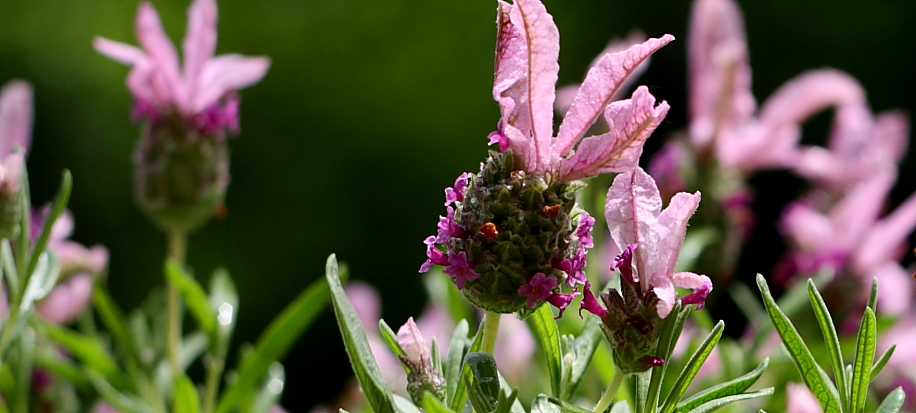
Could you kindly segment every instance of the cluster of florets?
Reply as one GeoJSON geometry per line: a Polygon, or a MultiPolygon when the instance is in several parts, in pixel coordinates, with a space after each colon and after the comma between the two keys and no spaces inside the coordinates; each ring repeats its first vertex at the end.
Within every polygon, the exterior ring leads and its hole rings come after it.
{"type": "Polygon", "coordinates": [[[441,265],[457,286],[472,303],[485,310],[503,313],[518,312],[522,315],[548,301],[562,311],[579,292],[561,293],[564,284],[577,290],[577,286],[585,283],[586,248],[594,246],[590,232],[595,220],[575,203],[576,193],[583,185],[579,182],[550,183],[545,177],[524,172],[513,152],[509,150],[502,153],[493,152],[476,176],[466,173],[459,176],[453,187],[445,189],[447,214],[440,218],[437,235],[426,238],[428,260],[419,269],[423,273],[434,265],[441,265]]]}

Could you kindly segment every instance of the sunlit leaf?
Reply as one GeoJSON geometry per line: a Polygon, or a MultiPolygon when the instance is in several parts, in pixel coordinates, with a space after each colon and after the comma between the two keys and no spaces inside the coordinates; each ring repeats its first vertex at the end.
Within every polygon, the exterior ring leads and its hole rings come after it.
{"type": "Polygon", "coordinates": [[[550,379],[551,394],[559,397],[561,385],[563,365],[562,366],[559,332],[556,321],[550,308],[546,305],[542,305],[528,317],[527,316],[526,320],[534,336],[544,350],[547,363],[547,367],[550,379]]]}

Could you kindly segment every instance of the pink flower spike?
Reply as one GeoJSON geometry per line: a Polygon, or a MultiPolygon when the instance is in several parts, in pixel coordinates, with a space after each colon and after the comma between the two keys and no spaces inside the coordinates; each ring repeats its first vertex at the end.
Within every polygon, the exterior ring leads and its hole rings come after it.
{"type": "Polygon", "coordinates": [[[473,175],[469,173],[462,173],[456,180],[453,187],[449,187],[445,189],[445,206],[448,206],[454,202],[463,202],[464,198],[464,192],[467,187],[470,177],[473,175]]]}
{"type": "Polygon", "coordinates": [[[466,254],[463,250],[461,252],[449,254],[447,258],[448,262],[448,266],[442,271],[445,273],[455,278],[455,283],[459,290],[464,288],[466,282],[479,278],[481,276],[472,270],[469,265],[466,254]]]}
{"type": "Polygon", "coordinates": [[[573,299],[580,294],[577,290],[573,292],[568,294],[554,293],[547,297],[546,301],[560,310],[555,319],[558,319],[562,317],[566,309],[573,299]]]}
{"type": "Polygon", "coordinates": [[[717,131],[731,129],[750,121],[757,107],[751,89],[751,74],[743,19],[737,4],[731,0],[699,0],[694,2],[691,17],[688,44],[690,135],[694,145],[700,148],[707,148],[717,131]]]}
{"type": "Polygon", "coordinates": [[[528,308],[532,308],[540,301],[547,299],[553,292],[552,290],[557,286],[557,282],[556,278],[547,276],[543,273],[537,273],[530,279],[528,283],[519,287],[518,291],[519,295],[528,297],[526,304],[528,308]]]}
{"type": "Polygon", "coordinates": [[[658,189],[653,179],[639,167],[631,171],[617,176],[608,192],[605,213],[612,241],[621,252],[632,244],[637,244],[636,253],[636,268],[643,291],[654,290],[659,299],[658,308],[658,317],[665,318],[674,304],[676,298],[674,272],[679,252],[684,239],[688,220],[698,206],[700,199],[699,192],[693,194],[679,193],[673,196],[668,206],[662,210],[662,203],[658,189]]]}
{"type": "Polygon", "coordinates": [[[595,315],[602,317],[607,317],[608,311],[602,307],[600,305],[590,289],[590,283],[586,281],[583,291],[583,298],[580,304],[579,315],[582,319],[582,311],[583,309],[590,312],[595,315]]]}
{"type": "Polygon", "coordinates": [[[132,66],[127,82],[128,88],[144,110],[137,112],[154,121],[166,115],[177,114],[190,126],[200,128],[202,133],[224,128],[234,133],[238,131],[238,100],[232,97],[235,91],[260,81],[266,73],[271,63],[267,57],[248,57],[232,54],[213,57],[216,41],[217,10],[215,0],[195,0],[188,9],[188,27],[183,44],[184,60],[183,68],[179,67],[178,53],[164,31],[158,14],[150,2],[140,3],[136,19],[136,34],[143,50],[125,44],[98,37],[92,42],[97,51],[119,62],[132,66]],[[203,119],[198,116],[210,111],[203,119]]]}

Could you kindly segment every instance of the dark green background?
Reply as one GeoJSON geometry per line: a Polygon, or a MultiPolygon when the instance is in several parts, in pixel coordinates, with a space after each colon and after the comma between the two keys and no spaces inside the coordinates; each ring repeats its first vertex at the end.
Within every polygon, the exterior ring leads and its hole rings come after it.
{"type": "MultiPolygon", "coordinates": [[[[443,190],[461,172],[475,170],[485,155],[487,134],[494,129],[499,115],[491,96],[495,9],[494,1],[314,0],[221,1],[218,52],[270,55],[273,64],[264,81],[242,92],[242,136],[232,142],[232,176],[226,220],[213,223],[191,237],[189,263],[204,280],[217,265],[228,267],[242,293],[238,340],[253,341],[271,317],[307,285],[322,276],[325,260],[332,251],[349,264],[352,276],[377,285],[386,301],[385,316],[394,327],[421,310],[425,299],[416,270],[425,257],[421,239],[434,232],[437,217],[442,211],[443,190]]],[[[62,168],[71,168],[76,182],[70,208],[76,216],[76,240],[107,245],[111,253],[109,284],[119,303],[131,308],[160,282],[165,240],[132,205],[131,156],[139,129],[128,120],[132,99],[123,84],[128,69],[96,53],[89,44],[96,34],[136,45],[132,27],[137,2],[109,0],[0,1],[0,81],[21,77],[35,84],[36,122],[29,164],[35,203],[44,203],[53,196],[62,168]]],[[[902,108],[914,114],[916,56],[911,33],[916,26],[916,2],[908,0],[863,2],[859,0],[744,2],[756,94],[760,101],[786,80],[807,69],[829,66],[847,71],[864,83],[874,109],[902,108]]],[[[579,82],[588,64],[610,38],[638,28],[653,37],[672,32],[679,40],[659,51],[641,82],[673,106],[666,122],[648,143],[648,151],[658,147],[668,132],[684,127],[687,1],[545,0],[561,31],[560,84],[579,82]]],[[[284,402],[290,411],[303,411],[331,397],[350,374],[330,311],[326,311],[286,359],[288,382],[284,402]]],[[[173,40],[184,36],[186,0],[155,2],[173,40]]],[[[914,163],[908,163],[893,197],[895,203],[914,190],[914,163]]],[[[787,200],[778,174],[761,189],[765,201],[769,190],[787,200]]],[[[773,228],[765,214],[759,223],[762,228],[773,228]]],[[[772,262],[750,271],[768,271],[772,262]]],[[[817,143],[821,134],[806,139],[817,143]]]]}

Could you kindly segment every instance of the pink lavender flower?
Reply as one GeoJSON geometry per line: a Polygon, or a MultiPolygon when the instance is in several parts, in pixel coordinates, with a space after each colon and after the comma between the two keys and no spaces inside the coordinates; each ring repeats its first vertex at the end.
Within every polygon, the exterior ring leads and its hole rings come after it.
{"type": "Polygon", "coordinates": [[[676,299],[675,287],[694,289],[693,293],[681,300],[686,304],[694,303],[701,307],[712,287],[709,277],[689,272],[674,272],[679,252],[685,236],[687,221],[697,208],[700,200],[700,194],[677,193],[663,210],[659,192],[653,179],[639,167],[632,171],[617,176],[608,192],[605,213],[612,243],[621,251],[630,250],[635,243],[635,273],[633,277],[639,282],[642,291],[653,291],[658,298],[657,311],[659,318],[665,318],[670,312],[676,299]]]}
{"type": "Polygon", "coordinates": [[[215,0],[194,0],[188,10],[188,26],[182,47],[183,65],[179,68],[179,58],[174,46],[163,29],[157,12],[150,2],[145,1],[140,4],[136,19],[136,35],[143,49],[99,37],[94,40],[94,46],[100,53],[132,67],[126,84],[136,100],[135,113],[155,123],[172,116],[178,116],[188,126],[206,135],[225,129],[238,133],[238,98],[235,91],[258,82],[267,72],[270,62],[267,57],[247,57],[236,54],[214,56],[217,34],[217,8],[215,0]]]}
{"type": "Polygon", "coordinates": [[[427,239],[427,261],[420,267],[423,272],[439,262],[448,261],[445,271],[468,299],[480,308],[501,313],[518,311],[523,316],[544,302],[553,303],[562,311],[579,292],[563,293],[558,289],[564,284],[574,287],[585,282],[586,249],[594,245],[591,233],[595,220],[576,205],[576,193],[583,185],[579,180],[610,172],[623,172],[636,166],[645,141],[667,113],[668,104],[657,103],[646,87],[637,88],[630,99],[613,101],[626,80],[650,55],[674,39],[668,35],[599,57],[572,98],[563,122],[554,137],[553,110],[558,69],[559,35],[553,18],[539,0],[518,0],[511,4],[499,1],[498,26],[493,94],[502,114],[496,130],[488,136],[491,144],[499,144],[500,153],[493,151],[477,175],[462,174],[446,192],[447,215],[441,218],[437,235],[427,239]],[[587,137],[588,130],[603,114],[609,128],[607,133],[587,137]]]}
{"type": "MultiPolygon", "coordinates": [[[[842,276],[852,276],[865,286],[874,277],[878,278],[880,284],[894,287],[884,288],[878,298],[881,311],[898,316],[909,308],[913,296],[910,275],[898,262],[902,255],[907,238],[916,227],[916,194],[912,195],[891,213],[879,220],[885,200],[896,179],[896,173],[892,167],[885,167],[872,176],[850,187],[843,198],[825,212],[805,201],[796,202],[786,209],[780,223],[781,230],[791,243],[792,249],[782,265],[782,278],[794,275],[810,275],[822,269],[828,269],[840,272],[842,276]]],[[[866,298],[868,292],[862,289],[863,293],[857,298],[861,301],[866,298]]]]}
{"type": "Polygon", "coordinates": [[[645,87],[638,87],[629,100],[610,102],[623,82],[648,56],[674,39],[671,35],[653,39],[622,52],[603,55],[587,74],[560,126],[557,136],[553,136],[553,108],[558,70],[559,34],[552,18],[541,3],[535,0],[520,0],[512,5],[500,1],[498,21],[499,28],[493,94],[501,109],[502,115],[496,137],[491,136],[491,141],[504,142],[520,159],[525,171],[549,175],[557,182],[586,178],[609,172],[622,172],[636,165],[645,140],[667,114],[668,106],[664,101],[656,107],[655,99],[645,87]],[[610,129],[608,133],[585,138],[589,128],[603,112],[610,129]]]}
{"type": "Polygon", "coordinates": [[[823,409],[814,394],[810,391],[805,384],[789,383],[786,386],[786,413],[822,413],[823,409]]]}

